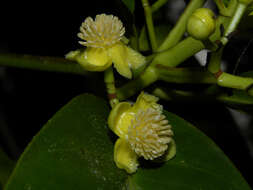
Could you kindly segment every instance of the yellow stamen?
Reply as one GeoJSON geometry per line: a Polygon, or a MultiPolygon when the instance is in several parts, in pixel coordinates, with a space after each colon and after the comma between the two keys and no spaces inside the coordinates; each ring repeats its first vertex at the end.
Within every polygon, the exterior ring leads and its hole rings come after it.
{"type": "Polygon", "coordinates": [[[80,44],[88,47],[101,48],[105,48],[110,47],[121,40],[122,39],[125,32],[125,28],[124,28],[122,23],[118,18],[118,17],[111,15],[101,14],[96,16],[95,20],[94,20],[90,17],[86,18],[84,22],[82,24],[80,28],[80,33],[78,33],[78,37],[85,41],[79,41],[80,44]]]}
{"type": "Polygon", "coordinates": [[[168,143],[170,143],[172,139],[173,133],[169,124],[164,115],[162,115],[160,111],[150,108],[145,111],[141,110],[137,113],[135,117],[132,121],[130,127],[129,125],[127,137],[132,149],[135,151],[138,156],[143,156],[147,160],[152,160],[163,155],[168,147],[168,143]]]}

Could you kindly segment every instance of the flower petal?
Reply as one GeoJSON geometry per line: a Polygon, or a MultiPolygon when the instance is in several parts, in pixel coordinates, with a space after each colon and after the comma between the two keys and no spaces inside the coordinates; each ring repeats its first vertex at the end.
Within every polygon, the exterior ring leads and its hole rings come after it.
{"type": "Polygon", "coordinates": [[[132,73],[130,69],[130,66],[127,59],[127,47],[122,43],[120,42],[116,44],[115,45],[108,49],[110,57],[112,58],[112,62],[114,63],[114,66],[119,73],[120,74],[125,77],[131,79],[132,77],[132,73]]]}
{"type": "Polygon", "coordinates": [[[78,50],[69,52],[65,57],[70,60],[74,60],[78,62],[85,70],[92,71],[103,71],[107,69],[107,68],[111,66],[112,62],[106,50],[101,48],[88,48],[85,50],[78,50]]]}
{"type": "Polygon", "coordinates": [[[130,67],[135,70],[136,70],[141,67],[145,65],[146,61],[145,57],[140,54],[140,53],[129,47],[126,47],[127,52],[127,56],[128,64],[130,64],[130,67]]]}
{"type": "Polygon", "coordinates": [[[114,160],[118,168],[126,170],[129,174],[136,172],[138,165],[139,165],[137,160],[138,158],[137,154],[132,150],[128,143],[125,139],[119,138],[116,142],[114,148],[114,160]]]}
{"type": "Polygon", "coordinates": [[[155,96],[142,92],[141,93],[138,97],[135,104],[134,105],[132,109],[132,110],[138,112],[136,111],[140,109],[145,110],[149,108],[152,108],[156,110],[161,112],[162,110],[162,106],[159,104],[157,104],[157,101],[160,99],[155,96]]]}
{"type": "Polygon", "coordinates": [[[110,113],[110,114],[108,118],[108,124],[110,129],[116,134],[120,137],[125,138],[128,132],[128,128],[131,123],[131,121],[133,117],[129,111],[127,111],[131,108],[131,104],[127,102],[121,102],[114,107],[110,113]]]}
{"type": "Polygon", "coordinates": [[[176,154],[176,144],[174,140],[172,138],[171,141],[168,146],[167,152],[165,154],[165,161],[167,161],[173,158],[176,154]]]}
{"type": "Polygon", "coordinates": [[[168,149],[166,151],[164,155],[152,161],[157,162],[164,162],[170,160],[175,157],[176,153],[176,144],[174,140],[174,139],[171,138],[171,140],[168,145],[168,149]]]}

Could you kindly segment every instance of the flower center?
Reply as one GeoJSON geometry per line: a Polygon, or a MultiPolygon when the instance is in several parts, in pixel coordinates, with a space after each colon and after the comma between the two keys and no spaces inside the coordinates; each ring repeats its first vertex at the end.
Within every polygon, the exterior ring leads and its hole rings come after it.
{"type": "Polygon", "coordinates": [[[78,33],[78,37],[85,41],[79,41],[79,43],[85,46],[89,47],[100,48],[104,48],[109,47],[121,40],[125,32],[125,28],[124,28],[122,23],[118,18],[118,17],[111,15],[101,14],[96,16],[95,20],[94,20],[90,17],[86,18],[84,22],[82,24],[80,28],[80,33],[78,33]]]}
{"type": "Polygon", "coordinates": [[[137,155],[142,156],[147,160],[152,160],[164,154],[168,147],[168,143],[171,141],[171,137],[173,133],[169,124],[168,126],[168,120],[166,120],[165,116],[161,114],[162,113],[149,107],[146,111],[139,111],[131,122],[131,125],[129,126],[128,133],[127,137],[132,149],[136,152],[137,155]]]}

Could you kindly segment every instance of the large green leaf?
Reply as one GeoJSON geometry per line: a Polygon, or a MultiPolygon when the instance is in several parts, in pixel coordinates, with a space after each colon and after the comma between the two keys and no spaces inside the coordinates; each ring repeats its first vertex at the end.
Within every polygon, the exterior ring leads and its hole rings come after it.
{"type": "Polygon", "coordinates": [[[125,172],[116,168],[113,161],[113,143],[109,136],[106,121],[109,109],[105,101],[90,95],[82,95],[74,99],[54,115],[42,129],[32,140],[21,157],[6,187],[6,190],[58,190],[64,190],[104,189],[112,190],[121,189],[125,182],[126,176],[125,172]]]}
{"type": "Polygon", "coordinates": [[[161,165],[152,164],[149,162],[141,162],[141,166],[135,175],[128,176],[123,170],[117,169],[113,161],[113,140],[112,135],[109,131],[106,124],[109,109],[105,101],[90,95],[82,95],[74,99],[57,113],[43,128],[35,137],[25,151],[19,161],[6,187],[6,190],[29,189],[43,190],[70,189],[80,190],[87,189],[134,189],[157,190],[162,189],[185,190],[183,189],[222,190],[228,189],[233,190],[249,190],[250,188],[237,170],[220,149],[206,136],[197,129],[184,120],[173,114],[165,112],[166,115],[175,132],[175,138],[177,145],[177,154],[175,158],[161,165]]]}

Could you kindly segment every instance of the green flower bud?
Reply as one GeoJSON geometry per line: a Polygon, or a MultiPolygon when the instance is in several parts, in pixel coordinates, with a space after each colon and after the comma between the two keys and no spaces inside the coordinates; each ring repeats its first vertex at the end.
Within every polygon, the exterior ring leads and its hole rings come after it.
{"type": "Polygon", "coordinates": [[[200,8],[196,10],[195,10],[188,20],[187,27],[187,31],[189,34],[190,35],[196,39],[201,40],[207,39],[214,31],[215,29],[215,23],[214,14],[210,9],[206,8],[200,8]]]}

